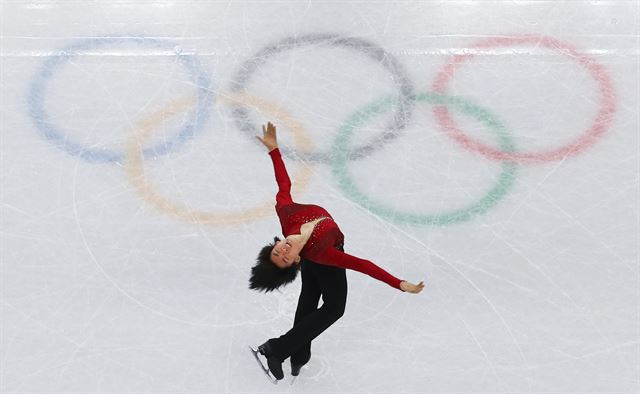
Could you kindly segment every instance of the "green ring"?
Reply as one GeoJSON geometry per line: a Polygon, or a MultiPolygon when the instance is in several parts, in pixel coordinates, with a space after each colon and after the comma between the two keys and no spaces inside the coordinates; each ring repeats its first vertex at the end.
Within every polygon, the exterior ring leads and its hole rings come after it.
{"type": "MultiPolygon", "coordinates": [[[[496,184],[479,200],[465,208],[438,214],[416,214],[401,212],[374,201],[357,189],[347,170],[347,161],[349,152],[348,145],[349,140],[356,128],[361,126],[373,116],[381,113],[398,104],[399,100],[395,97],[387,97],[369,104],[346,119],[341,127],[332,147],[333,158],[332,163],[332,172],[337,179],[339,187],[344,191],[348,198],[375,214],[391,222],[400,224],[427,225],[447,225],[467,221],[489,210],[505,195],[514,182],[517,165],[509,162],[503,162],[502,171],[496,184]]],[[[509,152],[515,151],[513,142],[506,132],[504,125],[486,110],[461,98],[433,93],[424,93],[411,97],[414,101],[427,102],[433,105],[445,105],[454,107],[463,113],[471,116],[484,123],[496,134],[502,151],[509,152]]]]}

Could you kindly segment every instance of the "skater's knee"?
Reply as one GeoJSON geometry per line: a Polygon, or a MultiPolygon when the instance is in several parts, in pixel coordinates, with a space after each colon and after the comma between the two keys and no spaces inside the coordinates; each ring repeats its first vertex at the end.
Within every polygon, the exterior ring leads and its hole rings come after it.
{"type": "Polygon", "coordinates": [[[337,304],[333,304],[327,305],[327,309],[329,310],[329,314],[336,320],[337,320],[343,316],[345,311],[346,304],[344,303],[335,303],[337,304]]]}
{"type": "Polygon", "coordinates": [[[345,307],[344,304],[341,308],[337,309],[335,317],[338,319],[342,317],[344,315],[345,311],[345,307]]]}

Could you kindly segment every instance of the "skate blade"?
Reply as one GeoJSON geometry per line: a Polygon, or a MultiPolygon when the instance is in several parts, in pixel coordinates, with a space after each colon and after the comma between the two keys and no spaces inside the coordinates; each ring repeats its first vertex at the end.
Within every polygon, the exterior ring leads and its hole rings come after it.
{"type": "Polygon", "coordinates": [[[269,381],[275,385],[277,385],[278,381],[274,376],[272,376],[268,368],[263,364],[258,355],[259,351],[250,346],[249,347],[249,348],[258,363],[267,377],[269,381]]]}

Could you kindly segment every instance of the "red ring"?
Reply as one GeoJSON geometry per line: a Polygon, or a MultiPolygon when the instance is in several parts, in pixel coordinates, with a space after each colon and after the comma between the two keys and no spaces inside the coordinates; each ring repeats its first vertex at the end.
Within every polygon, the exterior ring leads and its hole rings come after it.
{"type": "MultiPolygon", "coordinates": [[[[499,161],[507,161],[521,164],[545,162],[559,160],[579,153],[595,143],[609,128],[613,120],[613,115],[616,109],[614,88],[611,80],[605,68],[588,55],[581,53],[571,45],[550,37],[529,35],[494,37],[480,41],[469,48],[488,48],[526,44],[535,44],[569,56],[589,71],[600,87],[600,109],[596,119],[587,131],[577,139],[555,150],[538,152],[505,152],[484,144],[465,135],[455,124],[446,107],[442,106],[434,107],[433,112],[438,122],[451,137],[468,149],[482,154],[491,159],[499,161]]],[[[442,94],[446,93],[446,89],[456,70],[476,55],[470,54],[454,56],[451,62],[447,64],[437,76],[432,85],[432,90],[442,94]]]]}

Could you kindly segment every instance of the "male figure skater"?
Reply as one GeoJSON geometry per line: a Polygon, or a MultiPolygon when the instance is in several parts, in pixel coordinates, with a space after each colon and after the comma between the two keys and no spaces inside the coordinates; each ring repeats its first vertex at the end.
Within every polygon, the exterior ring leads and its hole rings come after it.
{"type": "Polygon", "coordinates": [[[330,214],[321,206],[295,203],[290,194],[291,183],[278,148],[275,126],[269,122],[266,126],[262,125],[263,137],[257,137],[267,148],[273,163],[278,190],[276,197],[276,209],[285,239],[274,238],[274,242],[262,248],[259,254],[250,279],[250,289],[271,291],[294,280],[299,269],[302,277],[302,287],[298,302],[293,328],[278,338],[271,338],[252,352],[259,362],[258,353],[266,357],[268,368],[263,367],[266,373],[270,372],[276,380],[271,379],[275,383],[283,378],[282,363],[286,358],[290,357],[292,375],[297,376],[300,370],[310,359],[311,341],[339,319],[344,313],[347,295],[347,283],[345,269],[352,269],[366,274],[404,292],[419,293],[424,289],[424,283],[415,284],[396,278],[370,261],[347,254],[343,251],[344,236],[330,214]],[[322,294],[323,305],[317,309],[318,301],[322,294]]]}

